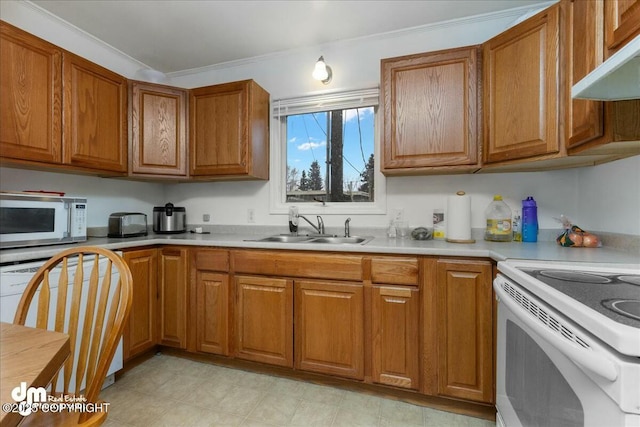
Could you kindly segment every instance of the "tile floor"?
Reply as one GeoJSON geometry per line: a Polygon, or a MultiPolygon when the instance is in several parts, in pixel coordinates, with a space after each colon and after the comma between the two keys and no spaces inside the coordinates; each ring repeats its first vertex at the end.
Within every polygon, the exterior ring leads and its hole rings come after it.
{"type": "Polygon", "coordinates": [[[106,426],[169,426],[173,427],[206,426],[322,426],[385,426],[493,427],[494,423],[479,419],[426,408],[402,402],[310,383],[232,369],[170,356],[159,354],[130,370],[113,385],[102,392],[101,399],[110,403],[106,426]]]}

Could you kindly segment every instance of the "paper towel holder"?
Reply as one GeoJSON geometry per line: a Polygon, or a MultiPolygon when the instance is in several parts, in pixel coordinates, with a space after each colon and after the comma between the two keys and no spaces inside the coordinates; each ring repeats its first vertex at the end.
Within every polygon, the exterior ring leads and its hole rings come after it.
{"type": "MultiPolygon", "coordinates": [[[[456,243],[471,244],[476,243],[476,239],[454,239],[446,238],[446,241],[450,243],[456,243]]],[[[463,196],[467,194],[463,191],[460,191],[456,192],[457,197],[458,196],[463,196]]]]}

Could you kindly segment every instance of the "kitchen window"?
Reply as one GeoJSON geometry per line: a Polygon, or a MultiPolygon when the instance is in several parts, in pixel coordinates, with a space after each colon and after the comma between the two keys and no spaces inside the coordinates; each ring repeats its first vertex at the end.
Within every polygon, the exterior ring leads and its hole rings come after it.
{"type": "Polygon", "coordinates": [[[383,213],[384,193],[384,179],[379,171],[379,144],[377,118],[378,88],[333,94],[278,100],[273,103],[274,120],[272,170],[272,213],[283,213],[292,205],[298,206],[302,213],[346,214],[353,213],[383,213]]]}

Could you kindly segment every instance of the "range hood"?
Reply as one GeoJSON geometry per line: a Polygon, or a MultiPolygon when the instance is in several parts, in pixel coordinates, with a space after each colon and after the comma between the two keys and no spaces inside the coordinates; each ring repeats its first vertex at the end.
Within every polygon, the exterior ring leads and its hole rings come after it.
{"type": "Polygon", "coordinates": [[[572,87],[572,98],[610,101],[617,100],[640,99],[640,34],[572,87]]]}

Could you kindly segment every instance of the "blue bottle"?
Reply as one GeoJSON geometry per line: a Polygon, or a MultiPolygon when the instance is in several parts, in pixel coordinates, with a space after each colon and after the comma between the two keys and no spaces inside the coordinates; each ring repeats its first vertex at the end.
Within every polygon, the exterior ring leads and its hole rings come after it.
{"type": "Polygon", "coordinates": [[[524,200],[522,202],[522,242],[537,242],[538,229],[537,208],[536,202],[530,195],[524,200]]]}

